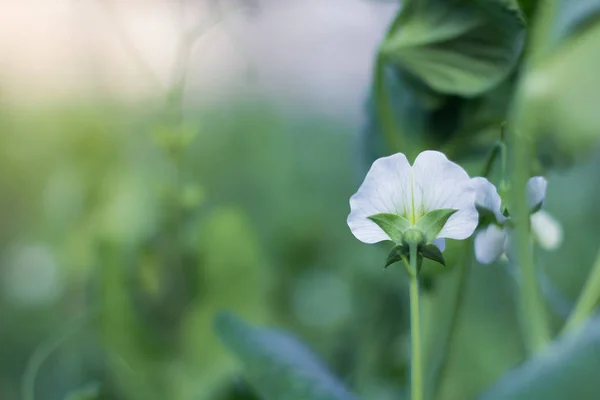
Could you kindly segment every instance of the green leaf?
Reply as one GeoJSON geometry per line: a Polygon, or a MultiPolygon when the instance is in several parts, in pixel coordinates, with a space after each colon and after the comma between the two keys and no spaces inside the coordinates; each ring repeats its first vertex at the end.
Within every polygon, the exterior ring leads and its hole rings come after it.
{"type": "Polygon", "coordinates": [[[508,373],[483,395],[478,400],[529,400],[533,399],[554,400],[574,399],[581,400],[593,400],[598,399],[600,391],[600,381],[597,376],[600,369],[600,316],[592,320],[577,334],[561,338],[542,353],[508,373]]]}
{"type": "Polygon", "coordinates": [[[381,52],[384,57],[419,79],[436,91],[463,96],[475,96],[483,93],[500,83],[511,71],[516,64],[523,48],[525,25],[517,3],[512,0],[426,0],[416,3],[410,2],[402,9],[382,45],[381,52]]]}
{"type": "Polygon", "coordinates": [[[401,261],[403,257],[409,258],[409,250],[408,246],[404,245],[397,245],[391,250],[389,254],[384,268],[386,268],[392,264],[396,262],[401,261]]]}
{"type": "Polygon", "coordinates": [[[246,376],[263,400],[357,400],[328,370],[315,355],[310,352],[299,340],[282,331],[253,327],[231,313],[222,313],[217,316],[215,323],[216,331],[224,343],[238,358],[244,364],[246,376]]]}
{"type": "Polygon", "coordinates": [[[421,231],[425,236],[427,243],[431,243],[437,236],[444,226],[448,220],[457,210],[451,209],[439,209],[430,212],[425,215],[418,220],[415,227],[421,231]]]}
{"type": "Polygon", "coordinates": [[[367,217],[378,225],[394,242],[398,243],[402,243],[402,236],[405,231],[411,227],[410,222],[404,218],[399,215],[384,213],[374,215],[367,217]]]}
{"type": "Polygon", "coordinates": [[[438,263],[444,266],[446,265],[445,262],[443,255],[439,248],[435,245],[433,244],[429,244],[427,245],[422,247],[420,250],[423,257],[429,259],[438,263]]]}
{"type": "Polygon", "coordinates": [[[377,79],[379,85],[384,87],[374,90],[371,98],[367,104],[368,122],[363,129],[364,146],[368,168],[375,159],[397,151],[416,155],[425,149],[436,149],[442,151],[451,159],[459,161],[471,160],[478,154],[483,158],[498,139],[501,125],[507,118],[507,111],[509,103],[514,96],[515,79],[511,76],[496,87],[480,96],[473,98],[466,98],[434,92],[396,67],[387,64],[385,77],[377,79]],[[394,120],[390,129],[389,119],[394,120]],[[383,114],[380,109],[387,110],[383,114]]]}

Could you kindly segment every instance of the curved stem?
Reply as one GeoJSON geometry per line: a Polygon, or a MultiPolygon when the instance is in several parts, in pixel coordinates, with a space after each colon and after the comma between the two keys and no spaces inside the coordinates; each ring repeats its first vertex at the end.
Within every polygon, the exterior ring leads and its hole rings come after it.
{"type": "Polygon", "coordinates": [[[449,315],[443,328],[443,335],[439,349],[434,353],[439,355],[432,363],[432,368],[430,378],[433,399],[437,398],[446,372],[452,343],[454,339],[464,300],[469,273],[471,268],[473,252],[473,239],[470,238],[464,243],[462,259],[457,268],[457,281],[450,302],[449,311],[449,315]]]}
{"type": "Polygon", "coordinates": [[[25,371],[22,377],[21,387],[23,400],[35,400],[35,382],[38,373],[44,361],[59,347],[67,340],[87,325],[93,317],[97,316],[97,312],[88,312],[71,320],[65,327],[54,335],[50,337],[43,342],[34,350],[27,363],[25,371]]]}
{"type": "Polygon", "coordinates": [[[124,26],[119,19],[116,11],[112,2],[105,0],[97,1],[101,6],[113,25],[114,31],[119,37],[123,46],[128,53],[133,59],[138,66],[141,72],[157,87],[162,90],[164,86],[161,81],[148,62],[144,58],[142,54],[135,44],[132,38],[129,34],[124,26]]]}
{"type": "Polygon", "coordinates": [[[584,288],[573,311],[565,325],[563,332],[572,331],[579,327],[584,320],[593,312],[600,299],[600,252],[599,250],[594,265],[587,280],[584,288]]]}
{"type": "MultiPolygon", "coordinates": [[[[449,308],[450,312],[447,321],[442,329],[442,336],[441,343],[438,350],[433,353],[438,355],[432,362],[432,367],[429,379],[433,391],[432,396],[433,399],[437,398],[447,369],[451,345],[454,339],[458,321],[460,317],[464,301],[469,273],[471,268],[473,253],[473,239],[472,237],[465,241],[463,248],[463,253],[460,262],[457,267],[457,282],[455,286],[449,308]]],[[[500,153],[502,160],[502,170],[504,175],[506,168],[505,123],[501,127],[500,139],[494,146],[488,155],[482,171],[481,176],[488,178],[491,173],[495,162],[500,153]]]]}
{"type": "MultiPolygon", "coordinates": [[[[521,272],[522,281],[519,287],[519,298],[524,339],[527,352],[534,353],[544,349],[551,339],[551,334],[546,311],[539,285],[537,281],[530,240],[530,226],[528,205],[526,201],[526,183],[529,176],[532,145],[530,138],[515,134],[510,144],[511,156],[515,157],[512,163],[511,178],[512,187],[511,194],[511,210],[515,224],[517,259],[521,272]]],[[[521,127],[526,124],[516,124],[521,127]]]]}
{"type": "Polygon", "coordinates": [[[501,149],[501,142],[496,142],[494,146],[488,155],[488,156],[484,165],[483,172],[481,176],[486,177],[488,177],[492,171],[494,163],[501,149]]]}
{"type": "Polygon", "coordinates": [[[411,269],[410,288],[410,304],[411,326],[411,400],[423,400],[422,370],[421,341],[419,285],[418,277],[417,258],[417,245],[410,245],[410,265],[411,269]]]}

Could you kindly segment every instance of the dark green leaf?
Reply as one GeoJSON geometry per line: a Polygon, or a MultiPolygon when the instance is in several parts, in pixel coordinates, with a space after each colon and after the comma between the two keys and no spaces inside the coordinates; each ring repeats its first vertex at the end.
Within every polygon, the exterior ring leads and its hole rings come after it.
{"type": "Polygon", "coordinates": [[[402,236],[404,232],[411,227],[410,222],[404,218],[399,215],[384,213],[374,215],[367,217],[378,225],[394,242],[398,243],[402,242],[402,236]]]}
{"type": "Polygon", "coordinates": [[[392,264],[396,262],[401,261],[403,257],[409,257],[409,250],[408,246],[402,245],[397,245],[391,250],[389,254],[384,268],[386,268],[392,264]]]}
{"type": "Polygon", "coordinates": [[[300,341],[285,332],[268,329],[252,327],[231,313],[222,313],[217,316],[215,324],[218,335],[229,349],[233,352],[244,365],[246,375],[253,386],[264,400],[357,400],[328,370],[315,355],[310,352],[300,341]]]}
{"type": "Polygon", "coordinates": [[[537,7],[539,3],[539,0],[519,0],[518,2],[521,9],[523,13],[525,18],[528,23],[532,21],[535,13],[536,13],[537,7]]]}
{"type": "Polygon", "coordinates": [[[419,219],[415,227],[421,231],[425,236],[427,243],[431,243],[437,236],[444,226],[448,220],[457,210],[449,209],[438,209],[440,210],[435,210],[428,213],[419,219]]]}
{"type": "Polygon", "coordinates": [[[423,256],[424,257],[431,260],[436,262],[444,266],[446,265],[445,262],[443,255],[439,248],[435,245],[433,244],[429,244],[427,245],[422,247],[420,251],[423,256]]]}
{"type": "Polygon", "coordinates": [[[474,1],[454,0],[427,0],[407,4],[400,12],[381,48],[384,57],[421,80],[433,89],[442,93],[469,96],[479,95],[500,83],[510,72],[518,60],[522,50],[524,38],[524,23],[516,2],[511,0],[478,0],[474,1]]]}
{"type": "Polygon", "coordinates": [[[600,380],[597,375],[600,370],[600,316],[592,320],[577,334],[562,338],[555,342],[544,352],[508,373],[478,400],[530,400],[534,399],[553,400],[575,399],[580,400],[595,400],[599,398],[600,390],[600,380]]]}
{"type": "Polygon", "coordinates": [[[515,79],[511,78],[484,94],[474,98],[467,98],[436,93],[405,72],[387,64],[385,77],[379,77],[381,89],[375,90],[367,106],[368,123],[363,130],[363,145],[367,154],[365,167],[368,168],[375,159],[399,151],[415,156],[420,152],[427,149],[435,149],[443,151],[450,159],[461,161],[472,159],[479,154],[483,159],[499,137],[501,123],[507,119],[507,108],[514,94],[515,79]],[[388,120],[393,118],[393,125],[390,133],[390,122],[385,123],[384,118],[388,120]]]}

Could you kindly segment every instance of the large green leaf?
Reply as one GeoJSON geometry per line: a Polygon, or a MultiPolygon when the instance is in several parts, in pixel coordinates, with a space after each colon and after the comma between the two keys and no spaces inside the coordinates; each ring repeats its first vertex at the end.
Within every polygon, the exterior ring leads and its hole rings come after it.
{"type": "Polygon", "coordinates": [[[509,101],[513,96],[514,79],[507,79],[500,85],[480,96],[473,98],[467,98],[451,95],[438,94],[409,78],[407,73],[388,65],[384,83],[385,93],[376,92],[368,102],[367,112],[368,116],[367,123],[362,131],[363,147],[366,153],[365,168],[368,168],[375,159],[397,151],[408,153],[411,147],[413,156],[426,149],[437,149],[442,151],[451,159],[461,161],[478,156],[484,158],[499,137],[502,122],[506,120],[509,101]],[[390,133],[401,137],[405,147],[391,146],[394,142],[383,133],[385,128],[377,109],[384,96],[388,96],[389,107],[397,126],[396,130],[390,133]]]}
{"type": "Polygon", "coordinates": [[[565,157],[572,158],[591,149],[600,140],[600,114],[597,109],[600,102],[600,80],[597,75],[600,70],[600,23],[596,21],[600,15],[600,0],[589,0],[574,2],[563,0],[556,0],[548,3],[540,17],[527,68],[519,89],[517,115],[517,129],[539,139],[543,150],[560,159],[565,157]]]}
{"type": "Polygon", "coordinates": [[[530,400],[534,399],[553,400],[575,399],[580,400],[595,400],[600,398],[600,380],[598,376],[600,369],[600,316],[591,321],[577,334],[563,338],[556,342],[543,353],[510,372],[506,375],[486,393],[478,399],[483,400],[530,400]]]}
{"type": "Polygon", "coordinates": [[[399,14],[381,48],[382,56],[419,79],[433,89],[442,93],[469,96],[479,95],[495,86],[506,78],[517,62],[523,48],[525,26],[521,13],[515,1],[509,0],[427,0],[423,1],[408,1],[399,14]]]}
{"type": "Polygon", "coordinates": [[[228,348],[241,360],[245,367],[245,372],[250,382],[264,400],[357,400],[328,370],[315,355],[310,352],[302,343],[290,335],[281,331],[252,327],[231,313],[223,313],[218,315],[215,323],[217,332],[228,348]]]}

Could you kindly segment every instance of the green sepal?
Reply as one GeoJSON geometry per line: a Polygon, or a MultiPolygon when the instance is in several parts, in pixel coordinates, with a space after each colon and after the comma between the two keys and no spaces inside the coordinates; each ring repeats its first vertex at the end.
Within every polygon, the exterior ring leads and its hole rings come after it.
{"type": "Polygon", "coordinates": [[[384,268],[386,268],[392,264],[396,262],[401,261],[404,257],[408,259],[409,257],[409,247],[405,245],[400,244],[392,248],[392,249],[389,254],[384,268]]]}
{"type": "Polygon", "coordinates": [[[374,222],[396,243],[401,243],[404,232],[412,226],[409,221],[399,215],[387,213],[381,213],[367,217],[374,222]]]}
{"type": "MultiPolygon", "coordinates": [[[[388,256],[384,269],[397,262],[406,259],[410,264],[410,251],[408,245],[397,245],[391,250],[388,256]]],[[[417,269],[420,270],[422,266],[424,257],[420,249],[417,254],[417,269]]],[[[406,264],[405,266],[409,275],[411,272],[406,264]]]]}
{"type": "Polygon", "coordinates": [[[543,205],[543,201],[542,201],[538,203],[530,210],[530,214],[533,214],[541,210],[541,209],[543,205]]]}
{"type": "Polygon", "coordinates": [[[438,263],[446,267],[445,260],[442,253],[438,247],[436,245],[432,244],[427,244],[429,245],[423,246],[420,250],[420,254],[425,258],[429,259],[438,263]]]}
{"type": "Polygon", "coordinates": [[[444,226],[448,220],[457,210],[451,209],[438,209],[430,212],[425,215],[418,220],[415,228],[419,229],[425,236],[427,243],[431,243],[437,236],[444,226]]]}
{"type": "Polygon", "coordinates": [[[480,207],[478,206],[476,207],[479,216],[478,227],[482,227],[496,222],[497,219],[495,213],[494,213],[490,210],[484,207],[480,207]]]}

